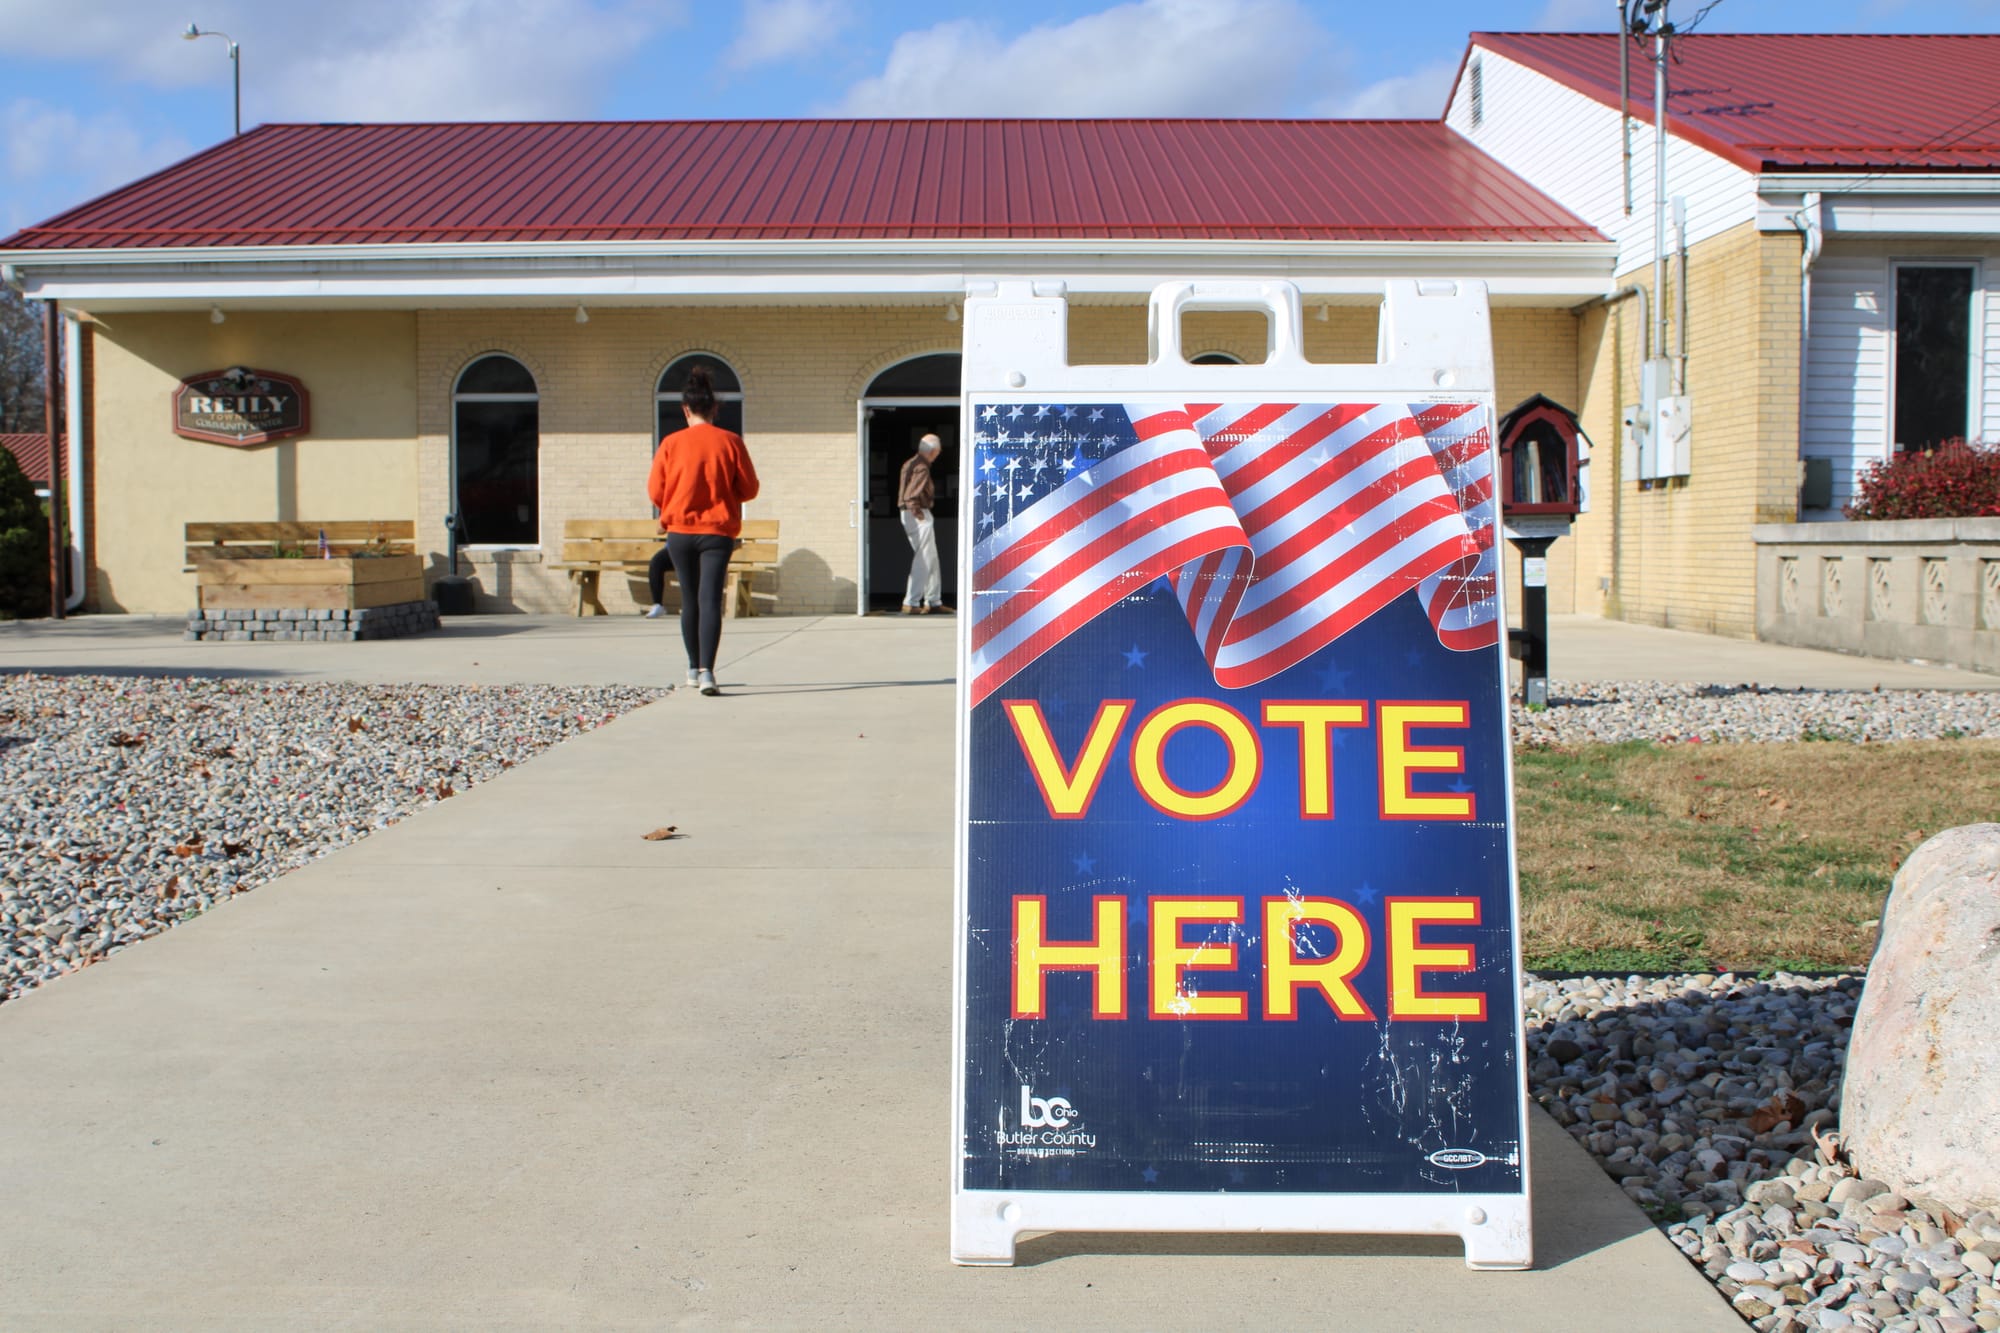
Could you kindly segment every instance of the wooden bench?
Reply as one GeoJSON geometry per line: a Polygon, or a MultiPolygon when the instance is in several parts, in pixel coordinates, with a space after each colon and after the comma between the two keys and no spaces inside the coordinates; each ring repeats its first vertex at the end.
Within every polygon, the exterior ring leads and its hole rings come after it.
{"type": "MultiPolygon", "coordinates": [[[[550,567],[568,572],[577,589],[577,614],[608,615],[599,597],[601,575],[606,572],[643,577],[665,538],[654,519],[569,519],[564,524],[562,560],[550,567]]],[[[753,615],[752,582],[757,573],[777,570],[779,521],[775,519],[744,519],[741,543],[731,558],[724,594],[724,616],[753,615]]]]}

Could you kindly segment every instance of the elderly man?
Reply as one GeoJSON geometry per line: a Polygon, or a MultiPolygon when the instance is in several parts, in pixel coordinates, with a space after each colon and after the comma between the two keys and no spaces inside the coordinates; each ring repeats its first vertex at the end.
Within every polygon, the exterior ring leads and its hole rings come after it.
{"type": "Polygon", "coordinates": [[[941,569],[937,550],[933,512],[936,498],[931,466],[941,451],[942,442],[936,434],[926,434],[920,438],[916,454],[906,461],[900,473],[898,497],[902,524],[914,554],[902,610],[903,614],[929,614],[941,609],[941,569]]]}

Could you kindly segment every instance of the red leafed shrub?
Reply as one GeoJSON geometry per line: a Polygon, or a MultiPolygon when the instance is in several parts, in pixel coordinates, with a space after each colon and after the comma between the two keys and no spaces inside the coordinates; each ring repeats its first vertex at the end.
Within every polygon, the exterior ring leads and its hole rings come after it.
{"type": "Polygon", "coordinates": [[[1929,452],[1905,452],[1886,464],[1873,463],[1858,478],[1856,496],[1843,511],[1850,520],[1917,519],[2000,515],[2000,446],[1954,439],[1929,452]]]}

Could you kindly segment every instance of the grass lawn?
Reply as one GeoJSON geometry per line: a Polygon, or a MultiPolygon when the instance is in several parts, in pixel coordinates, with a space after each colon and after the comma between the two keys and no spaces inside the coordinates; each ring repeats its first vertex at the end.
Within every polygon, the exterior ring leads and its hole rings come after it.
{"type": "Polygon", "coordinates": [[[1803,742],[1781,744],[1589,745],[1518,751],[1514,760],[1524,959],[1530,969],[1597,971],[1828,969],[1862,966],[1872,953],[1881,906],[1901,861],[1926,837],[1951,826],[2000,819],[2000,741],[1953,740],[1890,744],[1803,742]]]}

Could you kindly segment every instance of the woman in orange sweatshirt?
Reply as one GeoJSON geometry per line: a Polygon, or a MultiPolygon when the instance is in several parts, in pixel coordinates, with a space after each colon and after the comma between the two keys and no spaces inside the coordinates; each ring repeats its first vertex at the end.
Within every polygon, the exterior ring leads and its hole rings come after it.
{"type": "Polygon", "coordinates": [[[668,540],[650,564],[649,580],[653,603],[647,617],[661,616],[665,564],[671,560],[681,592],[681,631],[688,659],[687,685],[709,696],[717,693],[714,671],[722,620],[722,600],[728,564],[741,532],[742,504],[758,496],[759,481],[742,437],[712,424],[716,405],[711,375],[706,366],[693,367],[681,396],[688,427],[663,438],[649,469],[648,492],[668,540]]]}

